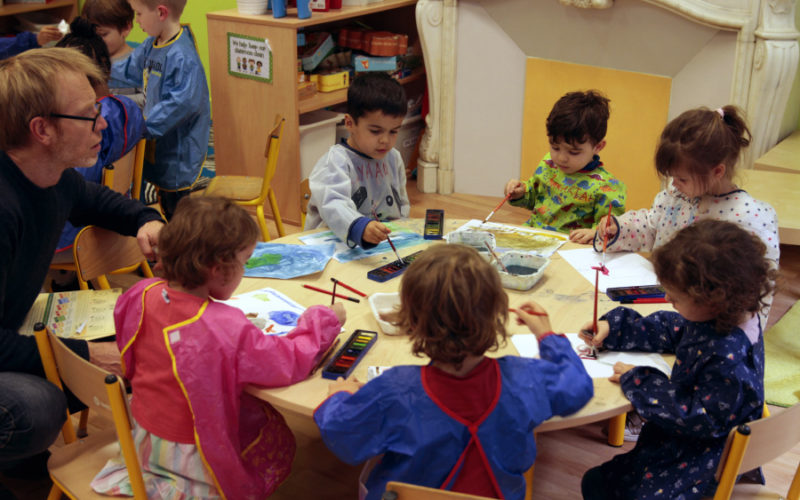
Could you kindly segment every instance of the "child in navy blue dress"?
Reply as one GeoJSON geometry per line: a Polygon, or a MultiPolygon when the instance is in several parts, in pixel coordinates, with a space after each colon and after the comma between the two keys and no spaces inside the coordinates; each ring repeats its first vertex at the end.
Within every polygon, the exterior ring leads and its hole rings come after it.
{"type": "Polygon", "coordinates": [[[729,432],[732,428],[761,417],[764,400],[764,349],[758,316],[772,287],[773,271],[765,255],[765,245],[755,236],[732,222],[703,220],[681,230],[668,242],[654,251],[652,259],[658,278],[677,312],[662,311],[643,317],[631,309],[621,307],[611,310],[598,324],[598,331],[593,340],[583,338],[598,347],[614,350],[675,353],[676,359],[670,376],[652,368],[616,363],[611,380],[621,383],[623,392],[646,422],[636,445],[632,450],[586,472],[582,482],[583,499],[696,499],[712,495],[716,487],[714,476],[729,432]]]}

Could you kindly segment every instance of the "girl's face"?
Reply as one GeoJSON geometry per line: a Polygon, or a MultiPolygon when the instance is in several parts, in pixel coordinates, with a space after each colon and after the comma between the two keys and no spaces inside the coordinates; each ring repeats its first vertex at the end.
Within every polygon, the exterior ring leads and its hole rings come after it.
{"type": "Polygon", "coordinates": [[[700,322],[708,321],[716,318],[717,312],[714,308],[706,304],[696,302],[686,294],[666,285],[662,285],[666,292],[665,299],[670,302],[679,314],[689,321],[700,322]]]}
{"type": "Polygon", "coordinates": [[[690,174],[686,167],[681,166],[670,172],[672,179],[672,183],[675,188],[687,197],[692,198],[699,197],[705,194],[707,188],[702,181],[702,179],[690,174]]]}
{"type": "Polygon", "coordinates": [[[235,265],[229,266],[223,266],[217,265],[213,267],[209,281],[209,295],[218,300],[226,300],[230,298],[242,279],[244,272],[244,266],[254,251],[255,243],[242,250],[237,253],[235,259],[235,265]]]}

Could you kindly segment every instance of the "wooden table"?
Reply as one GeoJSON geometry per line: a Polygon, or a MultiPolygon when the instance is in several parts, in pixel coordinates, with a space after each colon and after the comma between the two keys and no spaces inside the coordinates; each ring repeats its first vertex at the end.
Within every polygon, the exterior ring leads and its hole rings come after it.
{"type": "Polygon", "coordinates": [[[751,170],[741,171],[735,179],[740,187],[746,191],[754,198],[769,203],[775,209],[778,219],[778,225],[780,244],[800,245],[800,213],[797,209],[797,200],[800,193],[800,173],[791,173],[783,171],[751,170]]]}
{"type": "Polygon", "coordinates": [[[795,131],[755,161],[753,168],[757,170],[764,170],[800,174],[800,131],[795,131]]]}
{"type": "MultiPolygon", "coordinates": [[[[507,289],[511,308],[533,299],[543,305],[549,313],[554,330],[558,332],[577,332],[586,322],[591,321],[593,310],[593,286],[555,252],[540,282],[526,293],[507,289]]],[[[306,289],[301,285],[308,284],[332,290],[332,276],[365,293],[394,292],[399,289],[401,278],[395,278],[383,283],[374,282],[366,277],[368,271],[397,258],[391,252],[348,263],[339,263],[333,258],[321,273],[288,280],[257,278],[245,278],[237,290],[236,294],[267,287],[277,289],[306,307],[317,304],[330,304],[330,296],[306,289]]],[[[343,300],[347,312],[346,331],[339,336],[343,343],[356,328],[379,331],[379,338],[355,369],[353,374],[361,381],[367,381],[367,366],[420,365],[427,364],[428,358],[416,358],[411,354],[410,343],[405,336],[390,336],[382,333],[371,311],[368,301],[364,297],[359,304],[343,300]]],[[[255,386],[248,387],[249,393],[268,402],[284,415],[293,430],[312,436],[320,436],[312,417],[314,410],[328,395],[329,380],[322,378],[319,372],[302,382],[286,387],[267,389],[255,386]]],[[[546,432],[613,418],[609,432],[609,444],[620,446],[623,441],[625,413],[633,408],[621,391],[620,386],[605,379],[594,379],[594,397],[582,410],[567,417],[554,417],[538,427],[536,432],[546,432]]],[[[637,304],[636,309],[645,314],[664,308],[669,304],[637,304]]],[[[511,314],[508,329],[509,334],[530,333],[526,327],[517,325],[511,314]]],[[[601,294],[598,310],[602,313],[618,305],[601,294]]],[[[510,341],[492,356],[517,355],[517,351],[510,341]]],[[[432,244],[444,243],[427,241],[421,245],[398,250],[402,257],[432,244]]],[[[467,221],[446,219],[446,233],[455,230],[467,221]]],[[[299,243],[300,233],[273,240],[280,243],[299,243]]],[[[422,220],[410,220],[407,226],[422,235],[422,220]]],[[[568,242],[560,249],[580,247],[568,242]]],[[[356,295],[340,288],[336,292],[354,296],[356,295]]]]}

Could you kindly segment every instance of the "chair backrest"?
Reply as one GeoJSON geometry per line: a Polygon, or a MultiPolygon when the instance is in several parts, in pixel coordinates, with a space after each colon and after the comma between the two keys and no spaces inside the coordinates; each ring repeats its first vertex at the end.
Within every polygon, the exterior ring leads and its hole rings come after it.
{"type": "Polygon", "coordinates": [[[307,213],[307,208],[310,201],[311,192],[310,189],[309,179],[307,178],[301,182],[300,187],[300,198],[301,224],[301,228],[305,228],[305,221],[307,213]]]}
{"type": "Polygon", "coordinates": [[[74,261],[77,269],[77,276],[82,289],[89,280],[97,279],[101,289],[109,289],[110,287],[105,275],[120,269],[140,266],[147,277],[153,276],[146,259],[141,250],[135,237],[124,236],[112,231],[95,226],[86,226],[77,234],[73,248],[74,261]]]}
{"type": "MultiPolygon", "coordinates": [[[[55,335],[45,328],[43,324],[39,323],[33,329],[47,379],[52,383],[63,390],[64,385],[83,403],[92,411],[104,416],[114,422],[128,472],[135,499],[147,499],[140,465],[131,433],[131,418],[125,388],[120,378],[82,358],[70,349],[55,335]]],[[[62,430],[65,443],[70,444],[76,440],[74,428],[69,417],[62,430]]]]}
{"type": "Polygon", "coordinates": [[[276,172],[281,140],[284,128],[285,120],[280,114],[276,114],[275,121],[273,127],[268,134],[264,155],[266,159],[265,173],[263,178],[262,187],[259,199],[263,202],[267,199],[268,192],[271,188],[271,182],[276,172]]]}
{"type": "MultiPolygon", "coordinates": [[[[737,475],[756,468],[771,461],[787,452],[800,442],[800,402],[791,407],[776,414],[739,426],[731,431],[717,473],[718,487],[713,500],[730,499],[737,475]]],[[[800,466],[796,472],[787,499],[796,500],[800,497],[800,466]]]]}
{"type": "Polygon", "coordinates": [[[420,486],[401,482],[391,481],[387,483],[386,489],[382,496],[382,500],[452,500],[456,499],[465,500],[488,500],[489,497],[471,495],[444,490],[420,486]]]}
{"type": "Polygon", "coordinates": [[[104,168],[102,184],[121,194],[137,199],[140,195],[145,145],[146,141],[142,139],[131,150],[118,160],[112,164],[104,168]]]}

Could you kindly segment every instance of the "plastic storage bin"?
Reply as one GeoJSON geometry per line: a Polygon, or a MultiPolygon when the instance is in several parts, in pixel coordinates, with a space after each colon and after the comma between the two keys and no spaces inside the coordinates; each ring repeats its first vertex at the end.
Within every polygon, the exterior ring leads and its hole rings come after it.
{"type": "Polygon", "coordinates": [[[396,335],[399,333],[397,327],[380,317],[382,313],[387,314],[399,311],[400,303],[399,293],[373,293],[369,298],[369,302],[374,316],[384,334],[391,335],[396,335]]]}
{"type": "Polygon", "coordinates": [[[327,110],[315,110],[301,115],[299,120],[301,180],[308,177],[317,161],[327,152],[330,147],[336,143],[336,125],[345,115],[327,110]]]}

